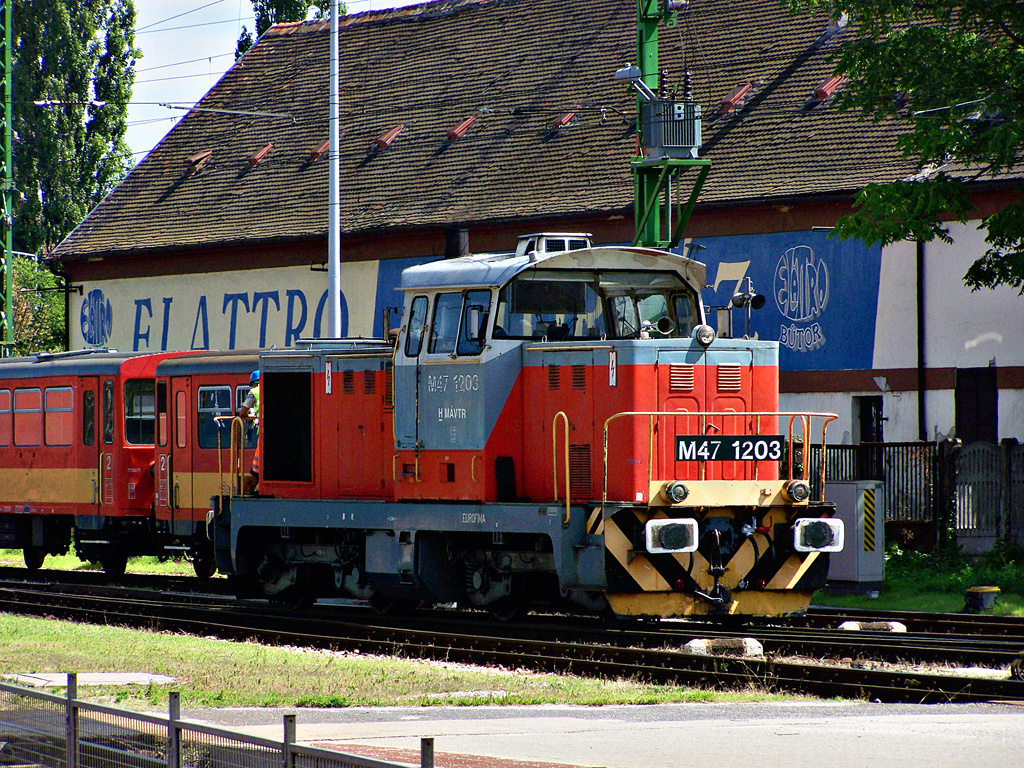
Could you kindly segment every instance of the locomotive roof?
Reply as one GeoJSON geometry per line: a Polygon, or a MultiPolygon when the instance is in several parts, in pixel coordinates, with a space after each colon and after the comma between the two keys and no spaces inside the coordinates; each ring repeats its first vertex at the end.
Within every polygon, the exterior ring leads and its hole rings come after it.
{"type": "Polygon", "coordinates": [[[435,288],[481,288],[500,287],[527,270],[539,267],[547,269],[582,269],[606,271],[652,270],[676,272],[686,282],[698,291],[704,287],[707,269],[703,263],[665,251],[627,246],[615,247],[598,247],[549,253],[531,253],[521,256],[514,254],[481,254],[437,261],[408,268],[402,272],[401,289],[407,291],[435,288]]]}

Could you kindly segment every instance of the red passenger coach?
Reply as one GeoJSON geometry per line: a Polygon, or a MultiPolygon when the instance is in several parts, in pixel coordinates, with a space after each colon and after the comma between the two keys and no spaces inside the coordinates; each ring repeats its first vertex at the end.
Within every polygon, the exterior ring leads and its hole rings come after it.
{"type": "Polygon", "coordinates": [[[1,360],[0,365],[0,546],[23,549],[28,568],[39,568],[47,554],[68,553],[73,537],[76,550],[81,559],[101,562],[109,572],[123,572],[128,555],[149,553],[154,547],[153,500],[154,373],[158,363],[176,353],[139,356],[96,350],[1,360]]]}
{"type": "MultiPolygon", "coordinates": [[[[231,448],[231,420],[249,392],[250,375],[260,364],[256,351],[196,353],[164,360],[156,366],[155,410],[154,523],[166,540],[163,549],[187,554],[192,559],[197,575],[205,578],[214,572],[212,545],[205,535],[205,521],[211,497],[222,492],[222,484],[230,482],[232,468],[219,448],[231,448]]],[[[257,429],[254,420],[244,424],[242,436],[235,430],[235,443],[241,467],[247,474],[256,447],[257,429]]]]}

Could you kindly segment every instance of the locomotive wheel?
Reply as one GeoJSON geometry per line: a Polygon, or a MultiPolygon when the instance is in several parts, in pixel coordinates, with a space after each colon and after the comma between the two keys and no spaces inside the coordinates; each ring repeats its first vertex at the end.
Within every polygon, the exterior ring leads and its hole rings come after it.
{"type": "Polygon", "coordinates": [[[192,562],[193,568],[197,577],[202,580],[206,580],[212,577],[217,571],[214,553],[207,551],[199,550],[193,555],[192,562]]]}
{"type": "Polygon", "coordinates": [[[500,622],[514,622],[519,621],[526,617],[530,610],[530,605],[528,600],[524,596],[514,594],[507,597],[502,598],[487,606],[487,608],[493,618],[500,622]]]}
{"type": "Polygon", "coordinates": [[[294,611],[304,610],[314,606],[316,599],[307,582],[300,582],[268,598],[271,605],[294,611]]]}
{"type": "Polygon", "coordinates": [[[105,573],[110,576],[123,576],[125,573],[128,559],[127,555],[122,552],[116,551],[109,551],[100,557],[100,562],[105,573]]]}
{"type": "Polygon", "coordinates": [[[38,547],[26,547],[23,551],[25,566],[30,571],[34,571],[39,570],[42,566],[46,556],[46,551],[38,547]]]}

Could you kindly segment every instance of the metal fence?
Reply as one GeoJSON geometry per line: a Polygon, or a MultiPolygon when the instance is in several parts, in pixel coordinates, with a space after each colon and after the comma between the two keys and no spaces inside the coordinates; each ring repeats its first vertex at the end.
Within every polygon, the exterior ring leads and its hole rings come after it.
{"type": "MultiPolygon", "coordinates": [[[[886,521],[911,522],[933,524],[936,518],[938,500],[939,452],[937,443],[862,443],[858,445],[829,445],[825,446],[826,468],[826,484],[830,481],[882,480],[886,521]]],[[[812,449],[810,456],[811,475],[816,477],[820,471],[821,451],[812,449]]]]}
{"type": "MultiPolygon", "coordinates": [[[[305,746],[295,743],[295,715],[283,715],[283,740],[276,741],[181,720],[179,693],[171,692],[168,716],[134,712],[77,700],[77,676],[69,673],[66,697],[0,682],[0,766],[17,766],[21,768],[408,768],[408,764],[382,761],[325,749],[305,746]]],[[[421,768],[433,768],[433,739],[421,740],[421,768]]]]}

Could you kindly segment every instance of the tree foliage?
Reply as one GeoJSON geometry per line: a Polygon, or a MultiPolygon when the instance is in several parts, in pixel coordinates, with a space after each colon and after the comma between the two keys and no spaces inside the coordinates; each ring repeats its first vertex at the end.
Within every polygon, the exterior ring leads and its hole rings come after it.
{"type": "Polygon", "coordinates": [[[13,318],[15,334],[13,355],[24,355],[39,351],[60,351],[64,349],[65,335],[65,309],[64,280],[34,259],[15,255],[14,262],[13,318]]]}
{"type": "MultiPolygon", "coordinates": [[[[253,46],[256,40],[275,23],[301,21],[307,18],[311,9],[315,9],[315,18],[325,18],[329,17],[330,0],[251,0],[255,16],[255,37],[244,25],[236,45],[235,59],[237,60],[253,46]]],[[[346,11],[344,3],[339,3],[339,13],[343,15],[346,11]]]]}
{"type": "MultiPolygon", "coordinates": [[[[850,78],[838,102],[839,109],[855,109],[876,122],[893,116],[906,121],[908,130],[898,141],[902,154],[917,161],[920,172],[914,179],[867,186],[857,197],[854,213],[839,221],[838,236],[885,244],[903,240],[950,239],[943,224],[951,220],[964,223],[978,215],[970,199],[970,182],[1020,174],[1024,143],[1024,2],[1009,0],[784,0],[793,10],[823,8],[837,18],[846,13],[850,28],[842,37],[835,60],[836,71],[850,78]]],[[[1017,200],[982,220],[988,250],[971,266],[963,280],[974,289],[1007,285],[1024,292],[1024,200],[1017,200]]]]}
{"type": "Polygon", "coordinates": [[[135,73],[135,58],[140,55],[134,46],[135,9],[132,0],[20,0],[13,8],[12,75],[14,144],[14,180],[19,196],[14,225],[15,251],[48,254],[123,177],[131,165],[131,152],[124,139],[128,109],[135,73]]]}

